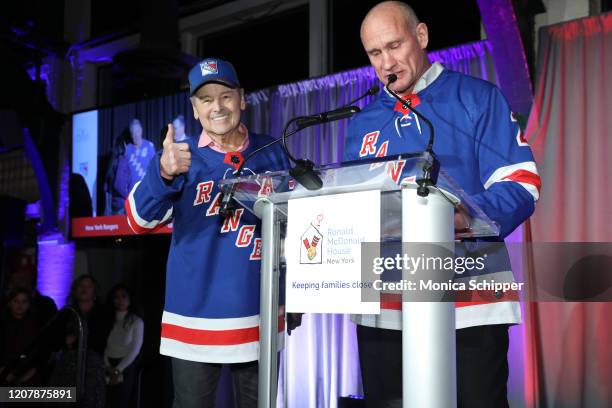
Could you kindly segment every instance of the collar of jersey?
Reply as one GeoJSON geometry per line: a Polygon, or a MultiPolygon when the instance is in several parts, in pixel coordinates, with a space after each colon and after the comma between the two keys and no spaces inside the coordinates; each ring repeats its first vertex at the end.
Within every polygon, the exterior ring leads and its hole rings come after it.
{"type": "MultiPolygon", "coordinates": [[[[413,91],[420,96],[424,93],[431,84],[435,82],[445,69],[439,62],[434,62],[421,77],[416,83],[414,87],[413,91]]],[[[383,89],[384,91],[380,93],[381,97],[381,102],[387,107],[394,108],[397,100],[384,88],[383,89]]]]}
{"type": "MultiPolygon", "coordinates": [[[[196,154],[205,159],[210,159],[211,157],[220,158],[222,161],[225,157],[226,153],[217,151],[210,148],[201,148],[197,147],[197,142],[194,137],[185,142],[187,142],[190,146],[192,154],[196,154]]],[[[247,133],[248,140],[248,144],[245,150],[241,151],[242,156],[246,158],[253,149],[254,141],[250,132],[247,133]]]]}

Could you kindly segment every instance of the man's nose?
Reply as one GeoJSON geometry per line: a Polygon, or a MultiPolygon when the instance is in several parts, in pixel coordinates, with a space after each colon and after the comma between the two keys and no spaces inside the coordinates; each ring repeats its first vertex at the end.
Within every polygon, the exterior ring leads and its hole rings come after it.
{"type": "Polygon", "coordinates": [[[392,54],[388,52],[383,52],[382,55],[382,68],[387,71],[390,71],[396,64],[396,60],[392,54]]]}

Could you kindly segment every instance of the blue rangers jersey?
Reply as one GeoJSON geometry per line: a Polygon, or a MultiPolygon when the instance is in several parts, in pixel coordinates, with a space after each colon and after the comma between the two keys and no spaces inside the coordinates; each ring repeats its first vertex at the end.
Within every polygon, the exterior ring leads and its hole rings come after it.
{"type": "MultiPolygon", "coordinates": [[[[415,94],[403,96],[411,99],[412,106],[433,123],[436,136],[433,148],[445,172],[453,178],[486,214],[500,225],[500,240],[510,233],[533,213],[540,189],[540,180],[530,147],[526,141],[514,115],[498,88],[488,82],[446,69],[435,62],[415,86],[415,94]]],[[[350,124],[344,149],[344,161],[355,160],[403,153],[425,151],[430,137],[428,126],[383,90],[375,100],[354,117],[350,124]]],[[[490,299],[476,298],[456,303],[456,328],[490,324],[517,323],[521,320],[517,294],[490,299]]],[[[401,299],[383,294],[381,298],[381,312],[379,316],[365,315],[355,316],[357,323],[375,327],[401,329],[401,299]]],[[[489,272],[486,277],[498,281],[512,281],[512,271],[489,272]]],[[[392,171],[392,175],[400,175],[402,171],[392,171]]]]}
{"type": "MultiPolygon", "coordinates": [[[[192,154],[192,163],[188,173],[175,177],[170,183],[160,176],[160,151],[151,160],[144,177],[131,191],[126,202],[126,211],[131,228],[138,233],[149,233],[172,219],[173,229],[167,265],[165,301],[162,323],[160,353],[185,360],[214,363],[234,363],[258,360],[259,322],[259,307],[261,242],[258,219],[244,208],[237,209],[232,216],[222,219],[219,214],[221,193],[218,180],[231,176],[233,168],[226,155],[208,147],[198,148],[196,139],[186,139],[192,154]]],[[[245,171],[257,173],[288,168],[288,161],[277,144],[254,156],[246,165],[245,171]]],[[[272,140],[269,136],[249,134],[249,146],[241,153],[243,157],[272,140]]],[[[282,321],[279,317],[279,331],[283,330],[282,321]]]]}

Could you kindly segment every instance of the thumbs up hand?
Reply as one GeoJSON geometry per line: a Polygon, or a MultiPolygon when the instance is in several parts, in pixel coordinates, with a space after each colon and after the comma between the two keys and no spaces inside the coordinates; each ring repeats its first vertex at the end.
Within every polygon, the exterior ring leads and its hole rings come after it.
{"type": "Polygon", "coordinates": [[[191,154],[187,143],[174,143],[174,130],[172,124],[169,124],[167,133],[163,143],[163,152],[160,161],[160,168],[161,176],[171,181],[176,176],[188,172],[189,168],[191,165],[191,154]]]}

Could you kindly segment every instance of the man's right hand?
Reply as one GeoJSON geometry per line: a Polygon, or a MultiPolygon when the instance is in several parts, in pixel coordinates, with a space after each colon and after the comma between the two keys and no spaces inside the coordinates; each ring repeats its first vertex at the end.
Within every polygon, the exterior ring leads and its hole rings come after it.
{"type": "Polygon", "coordinates": [[[167,133],[163,143],[163,152],[160,161],[160,172],[162,177],[171,181],[176,176],[188,172],[189,168],[191,165],[191,154],[187,143],[174,143],[174,130],[172,124],[169,124],[167,133]]]}

